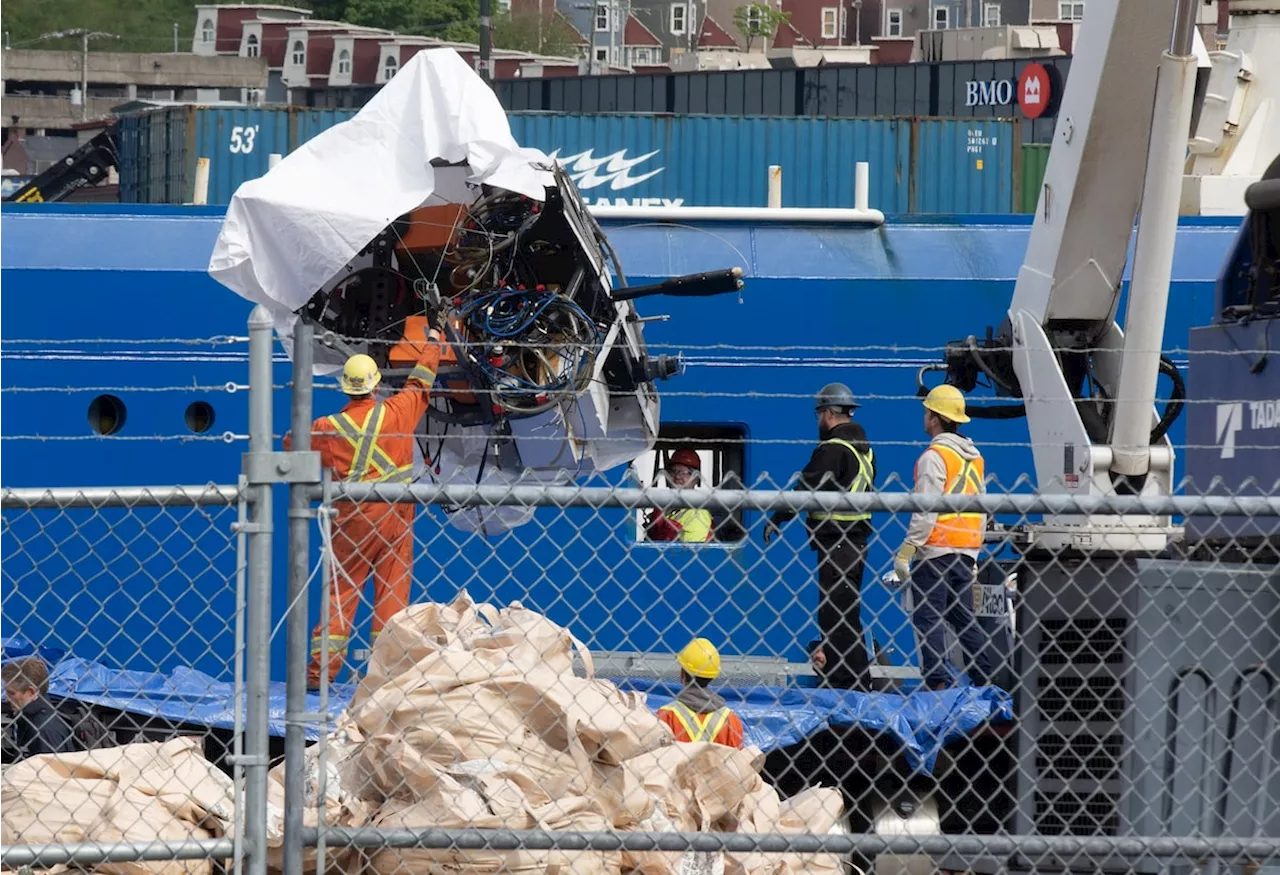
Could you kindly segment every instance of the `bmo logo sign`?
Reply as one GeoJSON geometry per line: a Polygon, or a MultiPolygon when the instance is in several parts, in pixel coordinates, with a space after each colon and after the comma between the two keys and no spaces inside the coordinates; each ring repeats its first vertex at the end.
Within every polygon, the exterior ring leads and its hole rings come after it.
{"type": "Polygon", "coordinates": [[[966,83],[966,107],[985,106],[1005,106],[1012,103],[1015,83],[1011,80],[1000,80],[981,82],[969,79],[966,83]]]}
{"type": "Polygon", "coordinates": [[[970,108],[977,107],[1004,107],[1016,104],[1026,117],[1034,119],[1047,115],[1056,94],[1050,73],[1042,64],[1032,63],[1026,66],[1016,80],[1004,79],[983,81],[971,80],[965,82],[965,106],[970,108]]]}

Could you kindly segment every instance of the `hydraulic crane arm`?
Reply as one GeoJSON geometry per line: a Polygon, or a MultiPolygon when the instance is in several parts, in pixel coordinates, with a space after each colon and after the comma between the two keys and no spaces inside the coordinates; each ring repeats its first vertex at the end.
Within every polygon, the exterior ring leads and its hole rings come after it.
{"type": "Polygon", "coordinates": [[[107,177],[109,170],[118,168],[118,127],[113,125],[41,173],[5,200],[9,202],[60,202],[76,189],[86,185],[96,184],[107,177]]]}
{"type": "MultiPolygon", "coordinates": [[[[1086,8],[1027,249],[1005,324],[983,342],[972,337],[948,345],[948,380],[967,391],[985,374],[1000,395],[1022,399],[1022,406],[974,410],[975,415],[1004,416],[1026,412],[1040,491],[1046,492],[1171,494],[1174,452],[1165,432],[1177,406],[1160,416],[1154,412],[1156,381],[1162,372],[1175,378],[1175,399],[1181,385],[1175,369],[1160,355],[1195,81],[1195,0],[1092,0],[1086,8]],[[1141,214],[1124,332],[1115,322],[1130,239],[1141,206],[1141,214]]],[[[1168,543],[1169,518],[1056,517],[1034,530],[1035,547],[1052,549],[1159,552],[1168,543]]]]}

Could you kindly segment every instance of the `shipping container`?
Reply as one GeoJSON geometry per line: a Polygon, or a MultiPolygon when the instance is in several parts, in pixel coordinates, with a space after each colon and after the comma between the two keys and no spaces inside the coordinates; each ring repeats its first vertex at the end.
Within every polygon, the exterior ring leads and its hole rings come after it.
{"type": "Polygon", "coordinates": [[[769,165],[782,166],[783,205],[798,207],[853,207],[855,163],[866,160],[870,166],[870,203],[892,212],[908,211],[906,179],[910,165],[910,120],[682,117],[642,115],[580,116],[512,113],[510,119],[513,135],[520,144],[543,150],[561,160],[590,204],[704,206],[766,206],[769,165]]]}
{"type": "Polygon", "coordinates": [[[893,117],[1018,118],[1022,143],[1049,143],[1053,136],[1057,99],[1065,85],[1071,59],[1068,55],[1044,58],[881,65],[854,65],[782,70],[752,70],[511,80],[498,82],[495,87],[504,107],[513,112],[552,112],[572,114],[641,113],[687,115],[848,118],[893,117]],[[1051,105],[1038,119],[1025,118],[1019,110],[1014,85],[1025,67],[1033,62],[1044,66],[1048,74],[1051,105]]]}
{"type": "Polygon", "coordinates": [[[1017,213],[1035,213],[1050,151],[1050,144],[1024,143],[1021,148],[1019,191],[1017,213]]]}
{"type": "Polygon", "coordinates": [[[909,212],[924,214],[950,214],[1007,213],[1013,211],[1018,151],[1018,125],[1007,120],[952,119],[921,119],[914,122],[912,130],[912,170],[909,212]]]}
{"type": "Polygon", "coordinates": [[[293,110],[286,108],[188,106],[169,107],[123,116],[120,123],[120,201],[130,203],[190,203],[193,197],[196,161],[201,157],[210,158],[210,174],[207,198],[209,204],[226,204],[242,182],[265,174],[271,153],[287,154],[290,150],[293,110]]]}
{"type": "Polygon", "coordinates": [[[869,203],[887,213],[1010,213],[1015,187],[1018,127],[1014,120],[739,118],[615,115],[579,116],[511,113],[510,122],[517,141],[558,157],[590,203],[618,205],[766,206],[768,166],[781,165],[784,207],[853,207],[855,166],[860,160],[870,163],[869,203]]]}
{"type": "Polygon", "coordinates": [[[326,130],[353,117],[359,111],[354,109],[311,109],[297,108],[294,113],[290,145],[290,152],[326,130]]]}
{"type": "MultiPolygon", "coordinates": [[[[518,143],[545,151],[563,162],[589,203],[617,205],[766,206],[768,166],[783,167],[783,204],[796,207],[853,207],[856,163],[866,161],[870,166],[869,203],[887,213],[1003,213],[1013,210],[1016,187],[1018,124],[1012,120],[787,118],[513,113],[508,118],[518,143]]],[[[209,204],[227,204],[240,183],[266,173],[270,152],[286,153],[356,114],[354,110],[276,109],[217,109],[182,107],[148,112],[121,120],[121,197],[124,202],[190,203],[196,157],[211,158],[209,204]]]]}

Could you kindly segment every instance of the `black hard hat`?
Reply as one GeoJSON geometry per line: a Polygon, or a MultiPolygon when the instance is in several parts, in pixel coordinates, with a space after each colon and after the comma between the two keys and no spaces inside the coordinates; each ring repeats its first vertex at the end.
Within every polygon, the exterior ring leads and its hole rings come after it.
{"type": "Polygon", "coordinates": [[[829,383],[820,390],[817,396],[815,411],[831,408],[842,409],[852,409],[860,406],[855,400],[851,389],[843,383],[829,383]]]}

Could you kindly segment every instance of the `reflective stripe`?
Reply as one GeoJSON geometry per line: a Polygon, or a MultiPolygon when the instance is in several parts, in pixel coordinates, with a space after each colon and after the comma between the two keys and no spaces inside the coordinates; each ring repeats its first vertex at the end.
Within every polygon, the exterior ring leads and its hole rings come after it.
{"type": "MultiPolygon", "coordinates": [[[[328,638],[330,644],[329,651],[331,655],[335,655],[345,653],[350,640],[348,636],[340,636],[330,635],[328,638]]],[[[317,637],[312,639],[311,654],[312,656],[322,653],[324,649],[324,638],[317,637]]]]}
{"type": "Polygon", "coordinates": [[[355,450],[351,468],[345,479],[350,482],[366,481],[392,483],[403,483],[412,481],[412,465],[398,467],[377,442],[380,435],[385,414],[382,402],[377,402],[367,418],[363,427],[359,426],[349,414],[343,413],[327,418],[336,430],[355,450]]]}
{"type": "Polygon", "coordinates": [[[416,380],[426,384],[429,386],[433,384],[437,374],[427,366],[418,363],[411,371],[408,379],[412,380],[416,380]]]}
{"type": "Polygon", "coordinates": [[[365,479],[365,475],[368,471],[374,447],[382,426],[385,413],[382,403],[378,402],[366,420],[361,439],[357,446],[351,469],[348,475],[348,480],[356,481],[365,479]]]}
{"type": "Polygon", "coordinates": [[[671,514],[668,519],[682,528],[678,540],[685,542],[705,542],[711,540],[712,534],[712,518],[710,512],[704,509],[696,508],[681,508],[671,514]]]}
{"type": "MultiPolygon", "coordinates": [[[[822,445],[833,444],[845,447],[853,453],[858,462],[858,470],[848,491],[854,493],[870,491],[872,484],[871,466],[874,459],[874,452],[869,449],[864,453],[860,451],[850,442],[840,439],[830,439],[821,443],[822,445]]],[[[830,513],[817,511],[809,513],[809,519],[815,521],[827,521],[856,522],[871,519],[870,512],[859,513],[840,512],[830,513]]]]}
{"type": "Polygon", "coordinates": [[[690,742],[696,742],[705,740],[714,742],[715,738],[725,726],[732,712],[729,708],[724,707],[705,715],[697,715],[690,708],[679,701],[676,701],[659,709],[659,711],[667,711],[673,714],[684,730],[690,742]]]}
{"type": "MultiPolygon", "coordinates": [[[[938,514],[934,526],[925,545],[955,549],[981,549],[986,519],[983,513],[938,514]]],[[[946,470],[946,480],[943,492],[949,495],[974,495],[984,493],[984,463],[981,456],[973,460],[966,459],[950,447],[934,445],[928,448],[942,456],[946,470]]]]}

